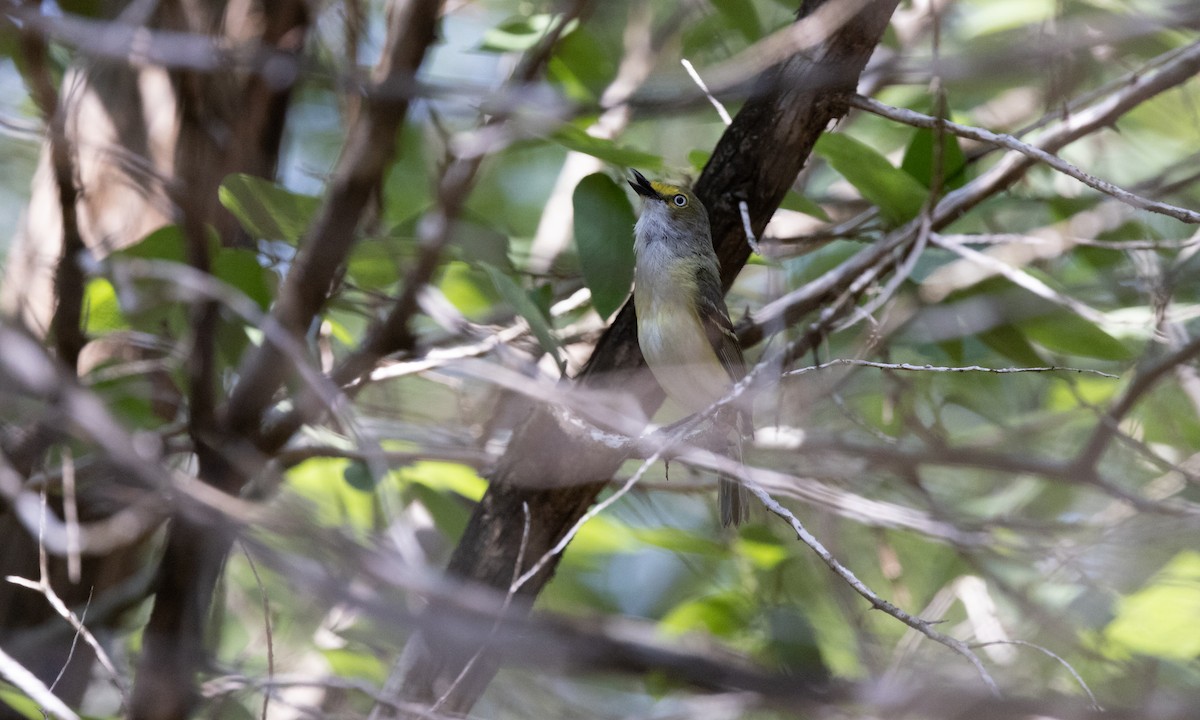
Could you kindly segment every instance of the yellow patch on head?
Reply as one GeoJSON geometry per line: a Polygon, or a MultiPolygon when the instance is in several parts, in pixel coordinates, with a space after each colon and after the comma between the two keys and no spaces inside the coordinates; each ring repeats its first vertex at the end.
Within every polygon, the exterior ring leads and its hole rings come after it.
{"type": "Polygon", "coordinates": [[[651,182],[650,184],[655,191],[664,196],[670,196],[683,192],[681,188],[677,186],[658,182],[651,182]]]}

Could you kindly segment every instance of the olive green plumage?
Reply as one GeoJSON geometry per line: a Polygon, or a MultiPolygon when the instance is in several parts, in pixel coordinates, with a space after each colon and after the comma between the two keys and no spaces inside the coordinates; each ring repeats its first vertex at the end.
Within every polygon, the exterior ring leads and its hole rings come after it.
{"type": "MultiPolygon", "coordinates": [[[[745,374],[745,363],[723,298],[717,258],[713,248],[707,211],[697,197],[685,188],[647,180],[640,172],[633,171],[635,179],[629,183],[644,200],[643,211],[635,226],[635,300],[639,345],[650,369],[669,397],[689,414],[704,411],[726,395],[745,374]]],[[[745,518],[747,507],[744,488],[733,477],[719,477],[719,510],[723,525],[736,524],[745,518]]],[[[750,427],[739,416],[734,441],[740,448],[740,434],[750,427]]]]}

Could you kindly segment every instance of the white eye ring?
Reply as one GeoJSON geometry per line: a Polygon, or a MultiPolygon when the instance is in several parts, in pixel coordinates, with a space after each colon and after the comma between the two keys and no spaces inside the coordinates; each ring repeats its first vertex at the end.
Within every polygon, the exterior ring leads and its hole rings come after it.
{"type": "Polygon", "coordinates": [[[672,199],[674,205],[681,208],[687,206],[688,201],[685,195],[681,194],[676,194],[672,199]]]}

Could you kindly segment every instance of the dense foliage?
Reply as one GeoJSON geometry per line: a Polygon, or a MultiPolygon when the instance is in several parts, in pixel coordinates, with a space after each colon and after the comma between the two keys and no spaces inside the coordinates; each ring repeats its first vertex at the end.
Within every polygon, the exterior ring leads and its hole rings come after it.
{"type": "MultiPolygon", "coordinates": [[[[787,679],[833,682],[830,717],[900,717],[914,687],[1038,699],[1046,716],[1081,717],[1091,705],[1168,716],[1200,698],[1200,404],[1196,208],[1200,208],[1200,116],[1195,8],[1131,0],[902,2],[840,122],[822,137],[727,297],[757,371],[755,440],[746,446],[747,477],[795,514],[789,519],[759,507],[740,530],[721,529],[706,461],[627,459],[602,497],[621,496],[578,529],[522,631],[532,650],[512,653],[471,714],[480,717],[789,717],[787,679]],[[957,643],[940,644],[868,601],[797,535],[801,525],[868,589],[957,643]],[[779,691],[688,676],[673,663],[704,662],[778,680],[779,691]],[[665,652],[656,661],[578,649],[600,640],[638,642],[665,652]],[[812,289],[856,262],[865,269],[823,296],[812,289]],[[1041,148],[1067,167],[1023,155],[1041,148]]],[[[196,235],[181,221],[83,263],[82,324],[89,340],[120,339],[152,352],[80,360],[78,393],[102,402],[104,428],[64,421],[61,402],[18,377],[17,339],[0,348],[0,416],[10,456],[17,428],[59,423],[41,459],[25,474],[11,457],[0,463],[0,502],[33,530],[61,531],[35,500],[48,490],[53,516],[73,468],[112,459],[121,437],[162,472],[161,485],[104,497],[145,511],[143,530],[194,505],[223,515],[240,537],[224,566],[206,632],[214,663],[203,671],[201,715],[255,717],[269,695],[271,717],[366,717],[425,607],[455,598],[442,572],[512,434],[536,404],[556,404],[631,291],[635,196],[624,187],[628,169],[687,181],[700,174],[727,125],[680,61],[688,61],[735,117],[755,76],[754,51],[796,20],[793,4],[771,0],[577,4],[495,0],[447,4],[379,191],[365,198],[349,252],[316,316],[275,360],[287,382],[263,416],[285,425],[314,401],[333,410],[303,415],[289,441],[257,458],[252,481],[220,502],[187,484],[202,465],[204,429],[193,424],[198,336],[211,329],[214,395],[235,397],[260,348],[291,328],[270,314],[327,204],[330,178],[351,124],[370,104],[352,91],[383,52],[388,26],[380,3],[318,5],[289,107],[277,177],[225,174],[216,197],[235,230],[209,224],[206,272],[196,269],[196,235]],[[407,296],[407,344],[381,359],[362,354],[382,320],[407,296]]],[[[145,572],[135,599],[110,612],[99,640],[115,665],[94,675],[80,711],[102,718],[121,715],[154,596],[145,572]]],[[[15,220],[42,136],[13,131],[0,138],[6,168],[0,209],[15,220]]],[[[0,84],[37,83],[14,24],[7,30],[0,84]]],[[[32,718],[42,717],[24,686],[1,669],[0,699],[32,718]]],[[[90,56],[77,40],[50,43],[54,76],[90,56]]],[[[5,127],[28,127],[41,117],[32,99],[5,103],[5,127]]],[[[651,420],[662,427],[680,418],[668,403],[651,420]]],[[[51,335],[42,343],[48,360],[62,349],[51,335]]],[[[912,716],[943,717],[935,702],[912,716]]]]}

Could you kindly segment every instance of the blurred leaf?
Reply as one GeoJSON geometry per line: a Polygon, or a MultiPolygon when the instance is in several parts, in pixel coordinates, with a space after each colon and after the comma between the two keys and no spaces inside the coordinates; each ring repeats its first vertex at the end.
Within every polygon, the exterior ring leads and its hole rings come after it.
{"type": "Polygon", "coordinates": [[[671,610],[659,623],[660,629],[669,635],[678,635],[702,630],[717,636],[730,636],[744,627],[749,609],[744,595],[739,592],[727,591],[709,595],[682,603],[671,610]]]}
{"type": "Polygon", "coordinates": [[[346,648],[328,648],[321,651],[333,674],[338,677],[344,678],[363,679],[381,686],[386,681],[388,674],[388,666],[379,658],[374,656],[364,649],[356,651],[346,648]]]}
{"type": "Polygon", "coordinates": [[[551,134],[549,139],[571,150],[593,156],[609,164],[627,167],[635,167],[645,171],[653,171],[661,169],[663,160],[659,156],[620,146],[610,140],[594,137],[574,125],[564,124],[551,134]]]}
{"type": "Polygon", "coordinates": [[[349,463],[343,471],[343,477],[346,482],[351,488],[364,492],[371,492],[375,490],[376,481],[367,465],[362,462],[355,461],[349,463]]]}
{"type": "MultiPolygon", "coordinates": [[[[934,130],[926,128],[917,128],[907,148],[900,167],[927,188],[932,186],[935,161],[933,150],[934,130]]],[[[962,151],[956,136],[946,132],[942,137],[941,173],[944,191],[957,189],[966,183],[966,157],[962,151]]]]}
{"type": "Polygon", "coordinates": [[[761,36],[761,28],[757,12],[753,0],[711,0],[713,5],[728,24],[739,31],[748,42],[755,42],[761,36]]]}
{"type": "Polygon", "coordinates": [[[633,229],[635,218],[627,194],[604,173],[595,173],[582,179],[576,187],[573,195],[574,215],[574,234],[585,282],[591,292],[593,307],[605,319],[621,307],[629,293],[633,279],[634,260],[633,247],[633,229]]]}
{"type": "Polygon", "coordinates": [[[438,461],[420,461],[393,472],[394,479],[402,483],[419,483],[434,490],[453,492],[476,503],[481,499],[487,487],[487,481],[479,475],[475,469],[463,464],[438,461]]]}
{"type": "Polygon", "coordinates": [[[989,347],[1015,362],[1017,366],[1034,367],[1046,365],[1045,361],[1031,343],[1022,331],[1010,324],[1003,324],[978,334],[979,339],[989,347]]]}
{"type": "Polygon", "coordinates": [[[533,300],[510,278],[498,269],[485,264],[484,268],[490,276],[498,291],[520,316],[526,320],[542,348],[546,352],[553,358],[561,371],[565,372],[565,362],[561,355],[557,340],[546,318],[533,300]]]}
{"type": "Polygon", "coordinates": [[[449,301],[461,312],[469,318],[480,319],[491,313],[496,302],[501,296],[496,293],[496,288],[486,271],[476,269],[463,261],[450,261],[444,265],[438,287],[449,301]]]}
{"type": "Polygon", "coordinates": [[[400,269],[397,257],[397,246],[402,242],[394,238],[382,238],[365,240],[356,244],[347,264],[346,275],[357,287],[368,290],[383,290],[399,280],[400,269]]]}
{"type": "Polygon", "coordinates": [[[1070,311],[1062,311],[1023,321],[1017,324],[1031,340],[1052,351],[1070,355],[1116,361],[1129,359],[1132,355],[1129,349],[1095,324],[1070,311]]]}
{"type": "Polygon", "coordinates": [[[813,151],[823,158],[870,202],[878,206],[885,219],[894,227],[915,218],[926,200],[927,190],[908,173],[894,167],[880,154],[869,146],[843,133],[825,133],[820,137],[813,151]]]}
{"type": "Polygon", "coordinates": [[[7,706],[24,718],[31,720],[43,720],[48,716],[41,710],[40,706],[19,690],[5,681],[0,680],[0,702],[7,706]]]}
{"type": "Polygon", "coordinates": [[[752,527],[744,529],[738,540],[738,551],[744,555],[760,570],[771,570],[790,557],[790,550],[769,532],[757,531],[752,527]]]}
{"type": "Polygon", "coordinates": [[[592,518],[582,526],[579,532],[568,547],[565,558],[578,562],[582,556],[601,556],[638,549],[640,546],[632,530],[626,525],[615,519],[605,515],[599,515],[592,518]]]}
{"type": "Polygon", "coordinates": [[[120,309],[115,289],[109,280],[102,278],[93,278],[86,283],[83,300],[84,330],[89,335],[97,335],[129,327],[120,309]]]}
{"type": "Polygon", "coordinates": [[[152,260],[159,260],[180,263],[186,263],[186,242],[178,225],[167,225],[153,231],[137,242],[114,252],[113,257],[134,258],[152,260]]]}
{"type": "Polygon", "coordinates": [[[701,172],[707,164],[712,155],[711,151],[699,149],[694,149],[689,152],[687,157],[689,163],[697,172],[701,172]]]}
{"type": "Polygon", "coordinates": [[[374,527],[375,513],[374,495],[351,487],[345,480],[350,461],[342,458],[311,458],[289,469],[286,474],[287,486],[295,493],[313,504],[316,521],[325,527],[338,527],[357,530],[359,534],[364,536],[374,527]]]}
{"type": "MultiPolygon", "coordinates": [[[[489,52],[522,52],[528,50],[536,45],[557,20],[554,14],[536,14],[531,16],[509,18],[486,32],[478,49],[489,52]]],[[[571,20],[561,34],[565,35],[578,26],[578,20],[571,20]]]]}
{"type": "Polygon", "coordinates": [[[562,85],[568,97],[583,102],[596,102],[616,73],[616,63],[608,48],[597,40],[584,26],[580,26],[560,39],[547,68],[548,76],[562,85]]]}
{"type": "Polygon", "coordinates": [[[825,222],[832,222],[831,218],[820,205],[797,192],[793,190],[789,190],[781,203],[780,207],[784,209],[800,212],[825,222]]]}
{"type": "Polygon", "coordinates": [[[823,659],[814,627],[806,615],[793,605],[770,608],[766,614],[767,628],[767,651],[781,669],[811,677],[827,677],[829,672],[823,659]]]}
{"type": "Polygon", "coordinates": [[[682,529],[673,527],[657,527],[655,528],[640,528],[633,531],[634,536],[641,542],[674,552],[700,555],[723,556],[728,552],[725,545],[682,529]]]}
{"type": "Polygon", "coordinates": [[[268,180],[245,174],[231,174],[222,181],[218,193],[221,204],[235,216],[248,234],[258,239],[281,240],[294,244],[300,241],[320,206],[319,198],[292,192],[268,180]]]}
{"type": "Polygon", "coordinates": [[[1104,636],[1110,642],[1130,652],[1170,659],[1194,661],[1200,654],[1200,551],[1181,551],[1160,570],[1146,587],[1121,599],[1116,616],[1105,629],[1104,636]]]}
{"type": "Polygon", "coordinates": [[[242,292],[257,304],[261,310],[267,310],[271,303],[274,293],[272,280],[273,276],[259,261],[257,253],[241,248],[224,248],[212,259],[212,274],[222,281],[242,292]]]}

